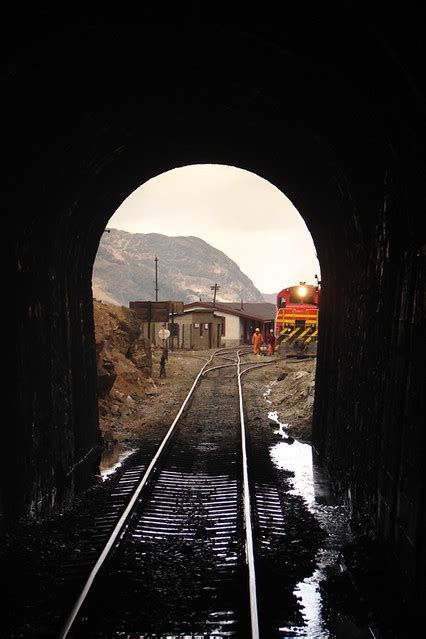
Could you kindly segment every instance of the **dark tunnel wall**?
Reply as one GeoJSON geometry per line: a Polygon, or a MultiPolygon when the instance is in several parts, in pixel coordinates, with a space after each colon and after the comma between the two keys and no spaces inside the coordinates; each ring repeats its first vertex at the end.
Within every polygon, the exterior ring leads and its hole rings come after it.
{"type": "Polygon", "coordinates": [[[337,30],[305,24],[303,34],[291,28],[240,29],[211,25],[196,32],[163,24],[158,32],[151,26],[93,26],[16,35],[10,49],[6,143],[10,191],[7,202],[16,224],[17,303],[18,427],[6,433],[9,456],[3,467],[2,507],[7,522],[25,514],[44,518],[62,509],[93,480],[99,456],[91,282],[92,267],[103,228],[120,203],[144,181],[171,168],[196,163],[228,164],[250,170],[275,184],[294,202],[312,233],[321,264],[322,296],[314,424],[314,444],[351,504],[354,525],[384,540],[390,557],[396,557],[408,592],[418,591],[425,560],[425,483],[421,469],[424,452],[424,319],[425,239],[423,226],[425,161],[424,94],[420,57],[423,43],[414,20],[406,32],[402,23],[376,28],[370,24],[337,30]],[[5,481],[11,471],[17,482],[5,481]]]}

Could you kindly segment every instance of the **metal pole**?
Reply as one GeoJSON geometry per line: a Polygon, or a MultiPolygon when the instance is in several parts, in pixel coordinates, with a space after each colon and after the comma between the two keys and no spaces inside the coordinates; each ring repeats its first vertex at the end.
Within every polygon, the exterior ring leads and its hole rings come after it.
{"type": "Polygon", "coordinates": [[[210,287],[212,291],[213,289],[214,291],[213,304],[215,307],[216,297],[217,290],[221,289],[220,288],[216,282],[215,285],[210,287]]]}
{"type": "Polygon", "coordinates": [[[159,258],[155,257],[155,296],[157,302],[158,300],[158,259],[159,258]]]}

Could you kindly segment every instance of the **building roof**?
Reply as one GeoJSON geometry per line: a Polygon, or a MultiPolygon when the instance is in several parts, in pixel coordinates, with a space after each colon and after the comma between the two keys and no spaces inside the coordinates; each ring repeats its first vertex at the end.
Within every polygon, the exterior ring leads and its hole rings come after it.
{"type": "MultiPolygon", "coordinates": [[[[243,302],[243,312],[250,314],[267,321],[268,320],[275,319],[277,309],[275,304],[265,302],[261,303],[255,303],[243,302]]],[[[221,305],[237,310],[241,310],[241,303],[235,302],[230,303],[226,303],[221,305]]]]}
{"type": "Polygon", "coordinates": [[[253,319],[259,321],[274,321],[276,314],[276,305],[269,303],[248,303],[232,302],[218,303],[214,304],[211,302],[198,301],[200,302],[194,302],[184,305],[184,311],[189,311],[196,308],[213,309],[220,313],[221,312],[239,316],[248,319],[253,319]]]}

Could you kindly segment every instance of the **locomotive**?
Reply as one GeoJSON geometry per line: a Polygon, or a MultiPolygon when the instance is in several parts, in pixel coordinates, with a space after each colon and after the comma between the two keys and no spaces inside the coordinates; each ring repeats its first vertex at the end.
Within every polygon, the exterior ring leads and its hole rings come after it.
{"type": "Polygon", "coordinates": [[[277,309],[275,321],[275,332],[277,339],[277,349],[282,352],[291,351],[303,353],[315,351],[318,334],[318,315],[320,292],[320,283],[316,274],[317,285],[311,285],[301,282],[297,285],[283,289],[277,295],[277,309]]]}

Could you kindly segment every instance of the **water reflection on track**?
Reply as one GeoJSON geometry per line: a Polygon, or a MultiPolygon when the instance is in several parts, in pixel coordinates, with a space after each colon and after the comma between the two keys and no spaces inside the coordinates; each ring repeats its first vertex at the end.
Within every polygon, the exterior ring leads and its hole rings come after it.
{"type": "MultiPolygon", "coordinates": [[[[324,615],[324,609],[320,585],[332,576],[343,572],[340,555],[342,547],[352,540],[349,524],[349,514],[343,501],[337,498],[328,477],[319,464],[315,450],[310,444],[300,442],[289,436],[286,431],[288,424],[280,422],[276,411],[268,411],[268,419],[277,425],[275,432],[279,440],[270,450],[270,457],[275,467],[294,473],[294,477],[290,481],[292,488],[290,494],[301,496],[304,500],[308,509],[314,516],[327,534],[316,556],[317,567],[311,575],[296,585],[294,594],[300,602],[305,625],[280,628],[282,639],[289,637],[302,637],[324,639],[339,637],[366,639],[374,637],[373,631],[366,625],[360,625],[352,618],[337,612],[330,621],[330,612],[327,620],[324,615]]],[[[269,393],[265,393],[264,398],[269,403],[267,399],[269,393]]],[[[354,596],[359,597],[354,591],[354,596]]]]}

